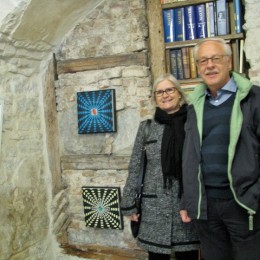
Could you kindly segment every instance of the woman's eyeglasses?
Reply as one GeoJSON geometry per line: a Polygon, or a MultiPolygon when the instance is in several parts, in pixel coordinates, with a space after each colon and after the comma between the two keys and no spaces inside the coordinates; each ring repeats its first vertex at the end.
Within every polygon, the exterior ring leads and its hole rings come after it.
{"type": "Polygon", "coordinates": [[[164,96],[162,95],[165,93],[168,95],[174,93],[176,90],[176,88],[172,87],[173,88],[168,88],[164,90],[162,90],[154,91],[154,94],[158,97],[164,96]]]}

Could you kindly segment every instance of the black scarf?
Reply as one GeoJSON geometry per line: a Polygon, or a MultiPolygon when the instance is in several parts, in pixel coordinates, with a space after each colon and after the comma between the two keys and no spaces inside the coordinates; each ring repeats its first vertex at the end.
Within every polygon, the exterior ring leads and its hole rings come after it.
{"type": "Polygon", "coordinates": [[[187,105],[183,105],[178,111],[172,114],[169,114],[157,107],[156,110],[154,119],[161,124],[165,124],[162,141],[161,154],[162,169],[164,182],[164,188],[170,189],[172,186],[172,182],[173,178],[177,179],[180,185],[179,196],[180,198],[182,191],[182,152],[185,135],[184,126],[187,116],[187,105]]]}

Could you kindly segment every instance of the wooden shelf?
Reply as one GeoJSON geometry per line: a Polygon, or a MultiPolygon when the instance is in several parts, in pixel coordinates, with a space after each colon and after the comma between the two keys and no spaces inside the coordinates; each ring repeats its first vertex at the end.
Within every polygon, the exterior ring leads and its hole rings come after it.
{"type": "Polygon", "coordinates": [[[160,5],[162,6],[162,9],[169,9],[173,8],[182,7],[186,6],[199,4],[204,3],[210,2],[214,2],[217,0],[194,0],[190,1],[181,1],[170,3],[160,5]]]}
{"type": "MultiPolygon", "coordinates": [[[[198,42],[202,40],[203,39],[196,39],[194,40],[180,41],[168,43],[165,43],[165,48],[168,49],[177,48],[193,46],[197,44],[198,42]]],[[[218,38],[222,38],[226,40],[228,43],[230,40],[243,39],[244,39],[244,34],[242,33],[238,34],[230,34],[221,36],[217,36],[218,38]]]]}

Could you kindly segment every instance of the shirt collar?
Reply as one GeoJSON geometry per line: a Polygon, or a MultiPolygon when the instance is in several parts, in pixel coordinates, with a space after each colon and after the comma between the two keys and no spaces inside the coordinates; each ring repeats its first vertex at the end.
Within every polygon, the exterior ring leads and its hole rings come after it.
{"type": "MultiPolygon", "coordinates": [[[[236,93],[237,89],[237,86],[235,82],[233,77],[231,77],[229,81],[220,89],[217,91],[217,95],[221,94],[219,93],[227,92],[236,93]]],[[[207,88],[205,91],[205,93],[207,96],[211,96],[209,89],[207,88]]]]}

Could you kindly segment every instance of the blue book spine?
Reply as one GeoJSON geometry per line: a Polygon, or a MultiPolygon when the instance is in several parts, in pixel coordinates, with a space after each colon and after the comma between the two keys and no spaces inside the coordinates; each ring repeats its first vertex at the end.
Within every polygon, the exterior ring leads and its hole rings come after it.
{"type": "Polygon", "coordinates": [[[195,26],[196,21],[195,14],[195,7],[193,6],[187,6],[185,7],[184,8],[185,20],[185,24],[186,40],[193,40],[197,38],[196,25],[195,26]]]}
{"type": "Polygon", "coordinates": [[[207,36],[207,23],[206,12],[206,8],[205,4],[198,4],[200,5],[195,5],[195,12],[196,24],[197,38],[206,38],[207,36]]]}
{"type": "Polygon", "coordinates": [[[226,35],[227,33],[227,13],[226,4],[226,0],[217,0],[216,3],[217,21],[217,27],[218,35],[226,35]]]}
{"type": "Polygon", "coordinates": [[[235,32],[237,33],[241,33],[242,31],[242,24],[241,7],[241,1],[239,0],[235,0],[233,1],[234,5],[234,9],[235,25],[235,32]]]}
{"type": "Polygon", "coordinates": [[[174,24],[174,11],[173,9],[169,9],[167,10],[163,10],[163,19],[164,33],[164,37],[165,43],[170,42],[171,42],[175,41],[174,24]]]}
{"type": "Polygon", "coordinates": [[[184,8],[182,7],[178,8],[175,8],[174,11],[174,25],[175,37],[175,41],[185,41],[185,30],[184,13],[184,8]]]}
{"type": "Polygon", "coordinates": [[[184,77],[183,64],[182,57],[182,53],[181,49],[176,49],[177,63],[177,78],[178,80],[182,80],[184,77]]]}
{"type": "Polygon", "coordinates": [[[170,50],[170,70],[172,75],[177,79],[178,77],[177,62],[177,53],[176,49],[172,49],[174,50],[170,50]]]}

